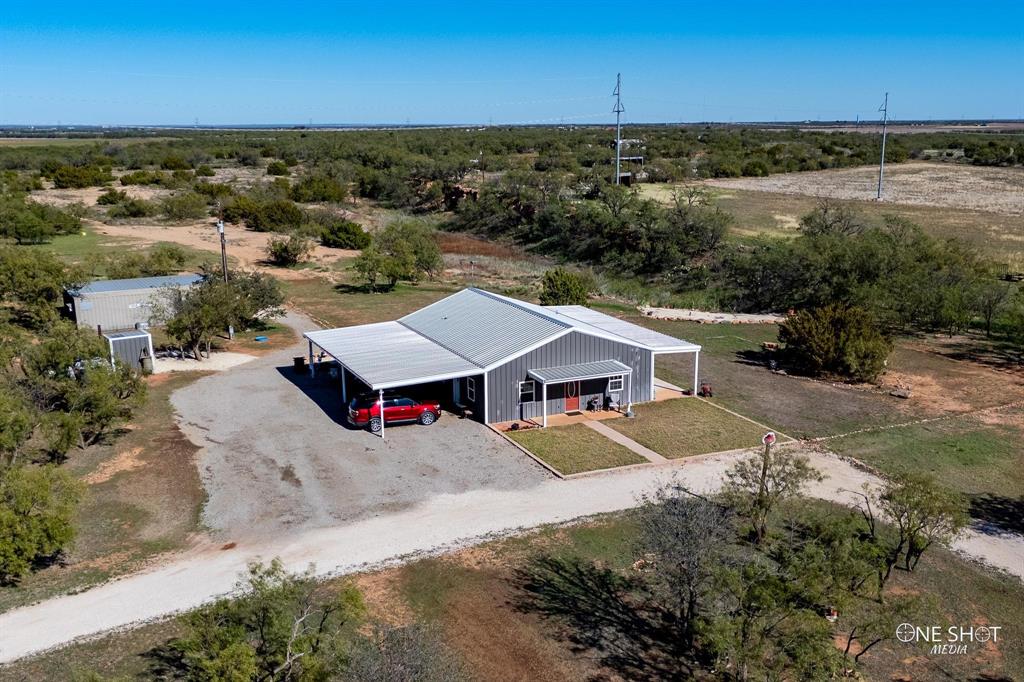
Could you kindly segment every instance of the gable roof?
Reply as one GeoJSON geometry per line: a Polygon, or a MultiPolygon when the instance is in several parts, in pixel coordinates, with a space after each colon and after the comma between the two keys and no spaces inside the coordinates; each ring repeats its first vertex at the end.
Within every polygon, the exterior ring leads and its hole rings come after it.
{"type": "Polygon", "coordinates": [[[693,352],[701,350],[699,346],[581,306],[541,306],[475,288],[464,289],[395,321],[308,332],[304,336],[347,367],[374,390],[480,374],[569,333],[577,332],[657,352],[693,352]]]}
{"type": "Polygon", "coordinates": [[[498,296],[482,290],[472,288],[465,289],[399,319],[399,323],[481,367],[485,367],[535,345],[563,334],[572,326],[532,310],[523,302],[498,296]]]}
{"type": "Polygon", "coordinates": [[[194,284],[201,280],[203,276],[196,274],[160,276],[138,278],[107,280],[98,280],[87,284],[76,290],[69,292],[75,296],[94,294],[155,289],[167,286],[173,286],[182,287],[194,284]]]}

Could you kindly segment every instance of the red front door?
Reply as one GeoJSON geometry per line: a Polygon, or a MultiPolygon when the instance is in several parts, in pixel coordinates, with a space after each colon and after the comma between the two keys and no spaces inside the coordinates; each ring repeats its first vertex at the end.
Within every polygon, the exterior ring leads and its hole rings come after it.
{"type": "Polygon", "coordinates": [[[568,412],[579,411],[580,407],[579,391],[580,385],[578,381],[574,382],[567,382],[565,385],[565,411],[568,412]]]}

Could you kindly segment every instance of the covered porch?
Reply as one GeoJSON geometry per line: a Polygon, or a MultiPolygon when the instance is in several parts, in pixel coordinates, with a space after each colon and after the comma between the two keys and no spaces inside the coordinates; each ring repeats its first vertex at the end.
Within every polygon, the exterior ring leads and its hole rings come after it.
{"type": "Polygon", "coordinates": [[[624,400],[628,408],[632,402],[629,398],[631,388],[632,368],[616,360],[601,361],[528,370],[528,375],[533,382],[540,384],[541,390],[541,426],[547,426],[549,419],[549,386],[560,385],[562,389],[562,409],[555,413],[560,416],[579,414],[597,414],[608,412],[607,407],[613,407],[613,414],[619,412],[624,400]],[[583,393],[584,382],[592,382],[600,379],[606,381],[600,393],[594,392],[583,393]],[[589,409],[594,400],[598,400],[597,409],[589,409]]]}

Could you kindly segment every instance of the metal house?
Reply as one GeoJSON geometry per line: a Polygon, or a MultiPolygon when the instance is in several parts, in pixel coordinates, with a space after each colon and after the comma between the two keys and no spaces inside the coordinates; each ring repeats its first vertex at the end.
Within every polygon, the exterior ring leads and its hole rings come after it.
{"type": "Polygon", "coordinates": [[[78,326],[116,330],[130,329],[150,324],[153,303],[162,290],[168,287],[183,289],[193,285],[203,279],[199,274],[94,281],[78,289],[66,291],[64,298],[66,311],[78,326]]]}
{"type": "Polygon", "coordinates": [[[582,306],[541,306],[470,287],[403,317],[396,321],[308,332],[310,370],[315,373],[314,346],[339,362],[343,401],[352,390],[371,390],[383,396],[383,390],[427,384],[445,384],[455,404],[467,407],[477,419],[488,424],[529,418],[546,425],[548,414],[584,410],[589,400],[621,406],[655,399],[655,359],[659,354],[686,353],[694,355],[693,376],[696,393],[700,346],[640,326],[582,306]]]}

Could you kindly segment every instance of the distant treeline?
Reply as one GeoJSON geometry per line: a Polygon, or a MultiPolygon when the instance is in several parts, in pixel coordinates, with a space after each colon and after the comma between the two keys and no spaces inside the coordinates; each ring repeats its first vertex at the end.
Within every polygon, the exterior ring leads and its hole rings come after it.
{"type": "MultiPolygon", "coordinates": [[[[262,166],[274,159],[317,166],[328,165],[354,182],[369,172],[386,176],[378,185],[414,176],[459,177],[471,170],[497,171],[526,170],[584,175],[595,170],[607,175],[614,156],[613,130],[603,128],[522,128],[374,130],[348,131],[176,131],[174,140],[134,141],[103,140],[94,144],[0,147],[0,169],[37,171],[56,166],[140,169],[165,166],[169,156],[193,169],[222,159],[249,166],[262,166]]],[[[688,177],[730,177],[843,167],[875,163],[879,148],[878,136],[853,132],[753,128],[644,126],[625,131],[624,155],[644,157],[644,170],[649,181],[679,180],[688,177]]],[[[925,157],[948,158],[981,165],[1024,165],[1024,133],[923,132],[890,135],[886,159],[893,162],[925,157]]]]}

